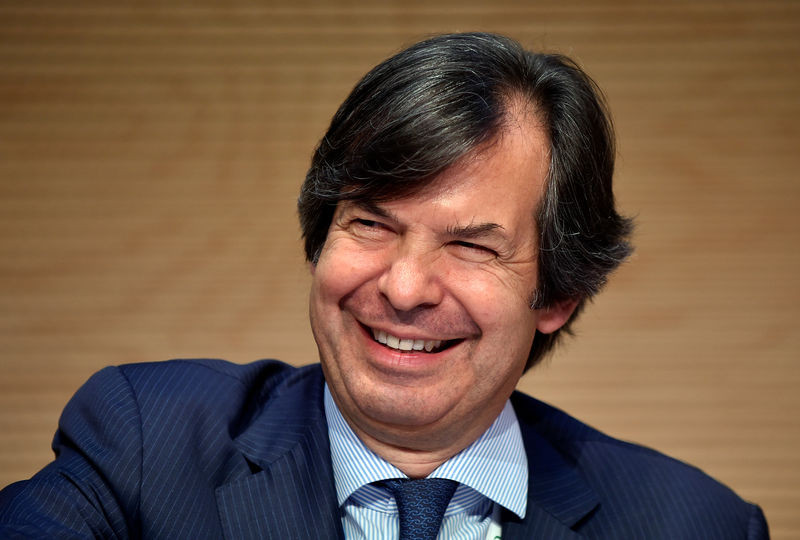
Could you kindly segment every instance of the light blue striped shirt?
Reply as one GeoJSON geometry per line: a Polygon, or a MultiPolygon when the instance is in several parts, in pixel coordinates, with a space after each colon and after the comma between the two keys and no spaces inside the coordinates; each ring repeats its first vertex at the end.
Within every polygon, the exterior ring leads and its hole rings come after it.
{"type": "MultiPolygon", "coordinates": [[[[428,477],[454,479],[459,485],[445,513],[438,539],[485,539],[489,529],[495,504],[504,507],[523,519],[527,503],[528,477],[527,459],[518,422],[512,406],[508,401],[502,412],[488,429],[476,441],[433,471],[428,477]]],[[[342,522],[346,539],[397,540],[399,535],[399,521],[394,497],[386,490],[371,484],[382,480],[407,477],[404,473],[368,449],[347,424],[334,402],[326,384],[324,402],[330,439],[332,462],[338,502],[342,511],[342,522]]]]}

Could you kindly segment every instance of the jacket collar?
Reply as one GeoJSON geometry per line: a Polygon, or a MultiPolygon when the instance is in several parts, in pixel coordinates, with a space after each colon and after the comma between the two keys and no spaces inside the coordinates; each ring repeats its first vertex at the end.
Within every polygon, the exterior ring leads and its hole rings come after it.
{"type": "Polygon", "coordinates": [[[277,385],[270,384],[262,393],[269,396],[257,401],[263,404],[244,431],[234,440],[234,444],[244,457],[252,472],[217,488],[217,500],[226,537],[239,539],[260,538],[343,538],[339,509],[336,501],[327,428],[322,401],[323,378],[318,364],[288,372],[277,385]]]}
{"type": "Polygon", "coordinates": [[[520,520],[508,511],[505,517],[503,539],[528,538],[552,538],[577,539],[583,537],[571,529],[589,514],[599,505],[599,497],[583,478],[567,456],[556,448],[542,433],[543,429],[549,431],[547,424],[551,419],[547,418],[551,413],[555,416],[562,414],[522,394],[515,393],[512,399],[520,424],[529,464],[529,485],[527,510],[525,520],[520,520]]]}

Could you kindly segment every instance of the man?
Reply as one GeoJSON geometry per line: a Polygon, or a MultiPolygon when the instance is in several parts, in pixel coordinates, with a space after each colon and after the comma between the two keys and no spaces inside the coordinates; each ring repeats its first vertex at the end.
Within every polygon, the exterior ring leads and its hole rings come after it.
{"type": "Polygon", "coordinates": [[[66,407],[54,442],[57,458],[31,480],[10,486],[2,493],[1,537],[279,538],[434,538],[526,538],[767,538],[763,513],[696,469],[644,448],[611,439],[546,405],[513,391],[521,375],[544,356],[628,252],[629,222],[616,213],[611,189],[614,157],[613,135],[605,109],[591,80],[566,58],[527,52],[511,40],[486,33],[439,36],[400,52],[368,73],[342,105],[316,151],[298,203],[311,272],[310,319],[322,364],[296,369],[274,361],[238,366],[219,361],[178,361],[107,368],[91,378],[66,407]]]}

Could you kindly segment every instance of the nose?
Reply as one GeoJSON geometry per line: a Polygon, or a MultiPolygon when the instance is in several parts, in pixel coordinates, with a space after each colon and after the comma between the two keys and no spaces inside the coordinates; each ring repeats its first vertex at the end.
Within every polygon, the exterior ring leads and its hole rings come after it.
{"type": "Polygon", "coordinates": [[[402,311],[410,311],[417,307],[438,305],[442,300],[443,294],[435,254],[416,251],[411,246],[401,246],[390,259],[378,281],[378,287],[381,294],[385,297],[395,310],[402,311]]]}

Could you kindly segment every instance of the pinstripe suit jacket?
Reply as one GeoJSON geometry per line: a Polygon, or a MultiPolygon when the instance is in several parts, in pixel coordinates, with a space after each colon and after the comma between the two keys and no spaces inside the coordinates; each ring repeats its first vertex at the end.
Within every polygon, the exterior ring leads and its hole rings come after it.
{"type": "MultiPolygon", "coordinates": [[[[94,375],[65,407],[54,442],[57,459],[29,480],[10,485],[0,493],[0,538],[295,539],[342,538],[341,520],[334,490],[326,422],[322,402],[323,377],[318,365],[297,369],[272,360],[241,366],[219,361],[176,361],[107,368],[94,375]]],[[[575,539],[584,538],[701,539],[768,538],[762,512],[698,470],[653,451],[612,439],[555,409],[521,394],[511,397],[520,422],[530,465],[530,484],[526,519],[505,516],[503,539],[575,539]]]]}

